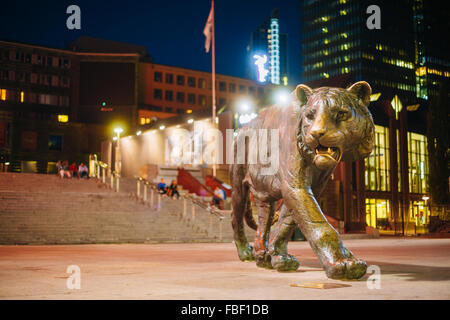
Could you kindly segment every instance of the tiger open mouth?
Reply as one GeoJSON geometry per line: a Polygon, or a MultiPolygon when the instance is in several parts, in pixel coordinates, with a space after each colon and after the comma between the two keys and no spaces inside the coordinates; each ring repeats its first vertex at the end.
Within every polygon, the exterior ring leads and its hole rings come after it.
{"type": "Polygon", "coordinates": [[[317,155],[329,157],[333,159],[334,161],[339,162],[342,156],[342,152],[340,148],[338,147],[327,147],[319,144],[316,148],[315,150],[315,154],[317,155]]]}

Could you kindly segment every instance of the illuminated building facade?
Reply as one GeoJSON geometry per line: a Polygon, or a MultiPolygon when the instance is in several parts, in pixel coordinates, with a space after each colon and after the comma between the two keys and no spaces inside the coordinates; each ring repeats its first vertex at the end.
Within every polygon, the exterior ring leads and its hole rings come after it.
{"type": "MultiPolygon", "coordinates": [[[[40,166],[44,172],[47,166],[46,152],[50,157],[60,156],[64,145],[63,133],[68,121],[72,121],[76,110],[76,102],[73,98],[74,94],[78,89],[76,79],[78,75],[77,63],[72,53],[58,49],[6,41],[0,41],[0,163],[9,163],[11,168],[20,169],[21,165],[16,159],[29,161],[28,165],[34,167],[40,166]]],[[[54,158],[48,161],[57,161],[54,158]]]]}
{"type": "Polygon", "coordinates": [[[450,80],[449,42],[442,40],[442,30],[447,30],[450,13],[448,2],[413,0],[390,1],[342,0],[327,1],[319,0],[302,0],[301,7],[303,71],[303,81],[313,87],[326,86],[345,87],[356,81],[364,80],[369,82],[374,93],[370,107],[376,125],[374,151],[366,160],[352,163],[339,164],[334,176],[339,191],[325,193],[324,198],[337,198],[341,203],[338,210],[328,213],[344,221],[348,231],[363,230],[366,225],[387,232],[398,234],[426,233],[430,218],[428,180],[429,169],[426,134],[426,119],[430,100],[438,95],[440,83],[450,80]],[[370,5],[378,5],[381,13],[381,29],[369,29],[366,24],[370,14],[365,12],[370,5]]]}
{"type": "Polygon", "coordinates": [[[278,14],[278,10],[274,9],[270,17],[251,34],[249,45],[247,47],[247,76],[256,81],[263,83],[270,83],[276,85],[288,85],[288,69],[287,52],[288,38],[287,34],[280,33],[278,14]],[[256,63],[264,58],[267,59],[263,69],[256,63]],[[261,76],[262,70],[267,70],[267,77],[261,76]]]}
{"type": "MultiPolygon", "coordinates": [[[[212,110],[212,88],[211,73],[207,72],[183,68],[143,62],[139,66],[138,125],[144,125],[148,124],[154,119],[163,119],[186,113],[190,113],[203,110],[212,110]]],[[[217,111],[234,108],[235,103],[242,98],[249,98],[255,100],[261,99],[270,89],[262,84],[251,80],[219,74],[216,74],[216,101],[217,111]]]]}
{"type": "Polygon", "coordinates": [[[449,14],[448,3],[435,1],[411,0],[390,1],[382,0],[375,1],[361,0],[336,0],[332,1],[316,0],[303,0],[301,7],[303,74],[303,81],[309,82],[347,74],[357,80],[366,80],[371,84],[375,92],[397,95],[405,102],[411,104],[419,98],[426,99],[437,94],[439,81],[450,77],[450,61],[448,57],[449,47],[448,41],[442,41],[442,30],[448,30],[449,14]],[[381,29],[369,29],[366,24],[370,14],[365,12],[370,5],[378,5],[381,13],[381,29]]]}
{"type": "MultiPolygon", "coordinates": [[[[120,126],[126,134],[142,129],[152,121],[204,110],[211,111],[212,106],[211,73],[183,68],[155,64],[144,47],[106,40],[87,37],[81,37],[68,45],[67,49],[60,49],[14,42],[0,41],[0,163],[9,163],[9,171],[51,172],[57,159],[76,161],[86,161],[89,153],[98,153],[101,149],[101,141],[112,137],[113,127],[120,126]]],[[[255,101],[261,99],[271,88],[250,80],[218,74],[216,78],[217,111],[223,112],[234,107],[235,102],[244,97],[255,101]]]]}

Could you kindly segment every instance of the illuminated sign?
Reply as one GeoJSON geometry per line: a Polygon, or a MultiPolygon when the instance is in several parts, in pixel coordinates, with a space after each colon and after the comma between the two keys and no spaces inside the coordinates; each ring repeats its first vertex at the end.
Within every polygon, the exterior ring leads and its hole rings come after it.
{"type": "Polygon", "coordinates": [[[254,64],[257,66],[257,75],[258,81],[263,82],[267,81],[266,80],[266,78],[269,72],[265,67],[266,64],[268,59],[266,54],[265,56],[265,54],[261,56],[256,54],[253,57],[255,60],[254,64]]]}
{"type": "Polygon", "coordinates": [[[250,114],[241,114],[239,117],[239,123],[242,125],[247,123],[251,121],[258,116],[257,115],[256,113],[252,113],[250,114]]]}
{"type": "Polygon", "coordinates": [[[280,84],[280,54],[279,31],[279,26],[277,18],[272,18],[270,22],[270,30],[271,38],[269,42],[270,69],[271,71],[270,78],[270,82],[274,84],[280,84]]]}

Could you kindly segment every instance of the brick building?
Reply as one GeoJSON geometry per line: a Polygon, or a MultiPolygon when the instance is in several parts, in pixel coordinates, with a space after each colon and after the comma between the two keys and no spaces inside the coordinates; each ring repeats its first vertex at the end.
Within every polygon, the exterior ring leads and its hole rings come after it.
{"type": "MultiPolygon", "coordinates": [[[[66,49],[61,49],[8,41],[0,41],[0,163],[9,163],[10,171],[28,171],[49,172],[57,160],[86,161],[89,153],[100,153],[101,141],[112,138],[114,127],[119,126],[124,129],[124,134],[136,133],[154,120],[211,109],[212,103],[211,74],[207,72],[155,64],[143,46],[87,37],[81,37],[68,45],[66,49]]],[[[239,98],[244,97],[260,100],[265,97],[269,89],[250,80],[217,74],[217,108],[223,112],[230,109],[239,98]]]]}

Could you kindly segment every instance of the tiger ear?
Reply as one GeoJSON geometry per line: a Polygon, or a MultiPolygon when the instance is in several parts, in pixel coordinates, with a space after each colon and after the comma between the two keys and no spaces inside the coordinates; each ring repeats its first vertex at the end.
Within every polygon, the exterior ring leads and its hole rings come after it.
{"type": "Polygon", "coordinates": [[[301,104],[301,106],[306,105],[307,102],[309,98],[313,93],[313,90],[309,87],[307,85],[301,84],[297,86],[295,90],[297,98],[298,98],[301,104]]]}
{"type": "Polygon", "coordinates": [[[370,102],[370,98],[372,91],[371,87],[367,82],[363,81],[359,81],[350,86],[347,90],[348,91],[354,94],[362,101],[365,106],[368,106],[370,102]]]}

